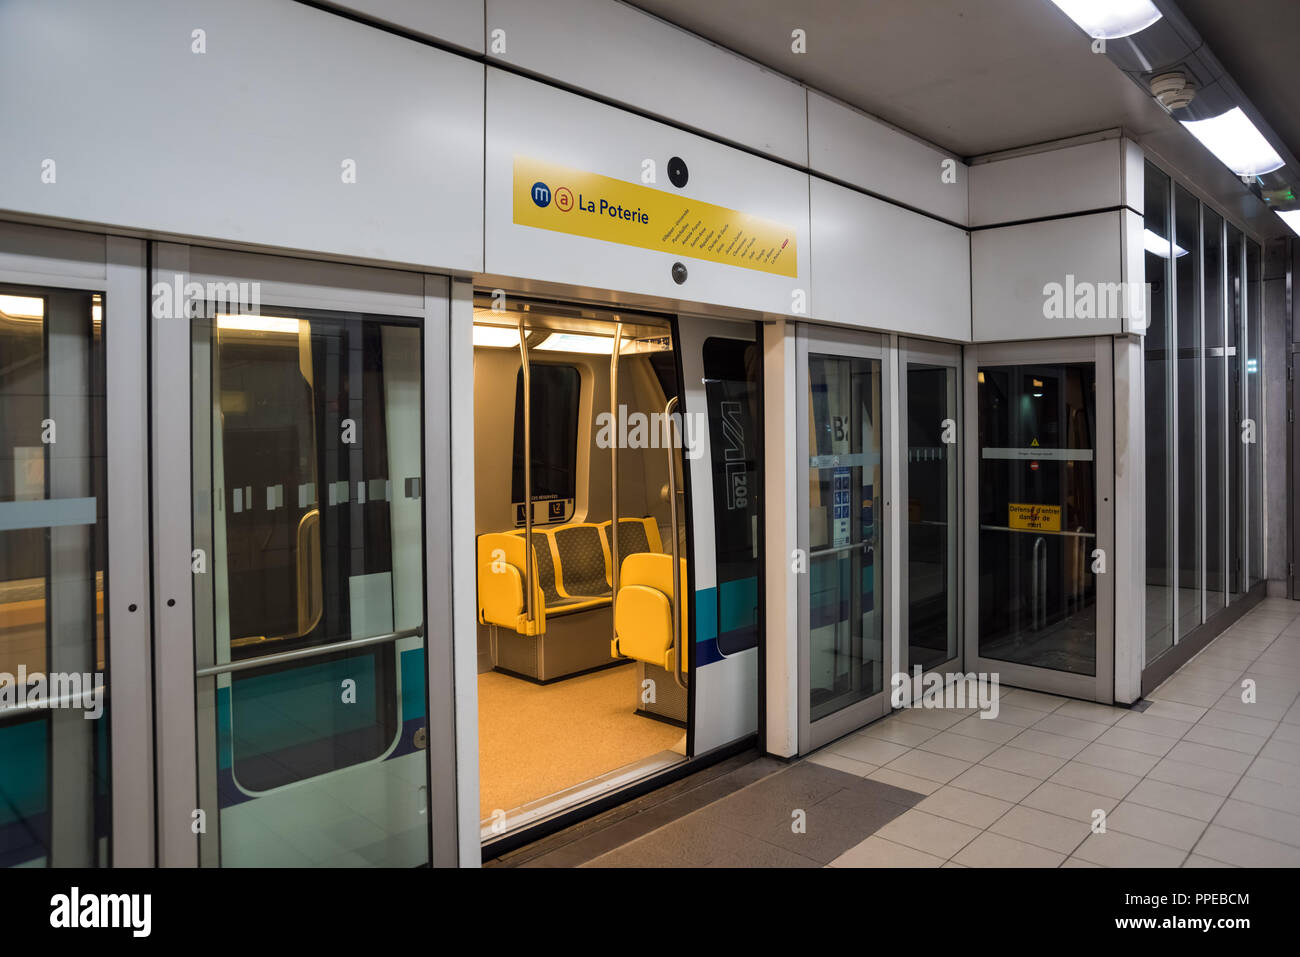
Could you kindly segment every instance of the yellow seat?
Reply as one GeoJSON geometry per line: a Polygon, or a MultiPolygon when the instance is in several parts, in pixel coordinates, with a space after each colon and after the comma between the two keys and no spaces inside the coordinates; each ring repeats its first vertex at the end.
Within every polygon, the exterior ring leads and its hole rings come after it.
{"type": "Polygon", "coordinates": [[[500,625],[524,635],[539,635],[545,632],[546,606],[539,578],[535,551],[527,549],[522,536],[506,533],[484,533],[477,540],[477,570],[479,623],[500,625]],[[534,598],[532,623],[528,621],[525,600],[525,551],[530,552],[534,598]]]}
{"type": "MultiPolygon", "coordinates": [[[[619,588],[615,612],[615,638],[612,644],[612,653],[662,667],[671,672],[677,665],[674,654],[671,610],[672,596],[672,555],[645,552],[630,555],[621,563],[619,588]]],[[[679,562],[679,591],[682,653],[682,672],[688,667],[690,642],[687,609],[687,562],[683,558],[679,562]]]]}

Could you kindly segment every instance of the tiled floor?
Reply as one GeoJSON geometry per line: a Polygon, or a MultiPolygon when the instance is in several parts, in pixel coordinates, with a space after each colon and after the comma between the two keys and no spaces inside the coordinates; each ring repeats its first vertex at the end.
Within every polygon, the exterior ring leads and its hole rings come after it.
{"type": "Polygon", "coordinates": [[[970,711],[902,710],[834,743],[792,767],[673,822],[680,834],[653,833],[592,864],[672,865],[711,854],[713,863],[733,862],[737,843],[758,840],[770,862],[802,867],[827,862],[827,848],[839,848],[829,866],[930,866],[1127,867],[1300,866],[1300,603],[1268,598],[1149,695],[1146,710],[1110,707],[1017,689],[1003,691],[997,719],[984,719],[970,711]],[[845,775],[891,787],[880,792],[844,786],[845,775]],[[810,763],[843,773],[822,778],[793,772],[810,763]],[[799,834],[789,822],[800,809],[806,812],[805,832],[799,834]],[[707,850],[719,833],[732,838],[724,849],[707,850]],[[1246,679],[1254,682],[1255,701],[1242,701],[1246,679]],[[813,813],[833,792],[835,811],[813,813]]]}

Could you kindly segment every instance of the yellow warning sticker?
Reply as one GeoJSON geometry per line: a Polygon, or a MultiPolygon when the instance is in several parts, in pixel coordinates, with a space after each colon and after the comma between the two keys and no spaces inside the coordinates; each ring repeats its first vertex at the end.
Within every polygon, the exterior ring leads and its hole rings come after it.
{"type": "Polygon", "coordinates": [[[518,156],[514,157],[513,223],[685,256],[793,278],[797,276],[796,232],[792,227],[648,186],[518,156]]]}
{"type": "Polygon", "coordinates": [[[1025,504],[1009,503],[1008,527],[1014,529],[1060,531],[1062,506],[1055,505],[1025,504]]]}

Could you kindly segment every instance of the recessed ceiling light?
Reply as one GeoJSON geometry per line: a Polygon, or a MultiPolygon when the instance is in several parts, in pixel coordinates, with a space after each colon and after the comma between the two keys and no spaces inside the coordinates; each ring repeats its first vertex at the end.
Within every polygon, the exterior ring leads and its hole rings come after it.
{"type": "Polygon", "coordinates": [[[567,333],[551,333],[536,349],[543,351],[556,351],[587,354],[612,355],[614,341],[612,337],[575,334],[567,333]]]}
{"type": "Polygon", "coordinates": [[[1239,107],[1234,108],[1214,118],[1196,121],[1183,121],[1182,125],[1235,174],[1242,177],[1262,175],[1281,168],[1285,163],[1239,107]]]}
{"type": "Polygon", "coordinates": [[[1295,210],[1281,211],[1276,211],[1278,216],[1282,219],[1293,232],[1300,236],[1300,209],[1295,210]]]}
{"type": "Polygon", "coordinates": [[[299,334],[299,320],[294,318],[245,314],[217,314],[217,329],[225,330],[285,334],[299,334]]]}
{"type": "Polygon", "coordinates": [[[484,325],[476,323],[473,327],[473,346],[478,347],[503,348],[511,347],[518,348],[520,341],[520,336],[517,328],[498,326],[484,325]]]}
{"type": "Polygon", "coordinates": [[[1136,34],[1161,19],[1161,13],[1150,0],[1051,0],[1054,4],[1090,36],[1095,38],[1116,39],[1136,34]]]}

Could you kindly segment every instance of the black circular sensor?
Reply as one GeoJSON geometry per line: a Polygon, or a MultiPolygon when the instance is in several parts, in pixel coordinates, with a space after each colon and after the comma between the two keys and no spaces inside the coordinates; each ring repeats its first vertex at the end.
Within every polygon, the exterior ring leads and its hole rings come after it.
{"type": "Polygon", "coordinates": [[[667,168],[669,178],[673,185],[679,188],[683,187],[687,184],[689,177],[689,173],[685,162],[679,157],[674,156],[669,160],[667,168]]]}
{"type": "Polygon", "coordinates": [[[672,265],[671,274],[674,282],[680,285],[686,281],[687,277],[687,269],[682,262],[677,262],[672,265]]]}

